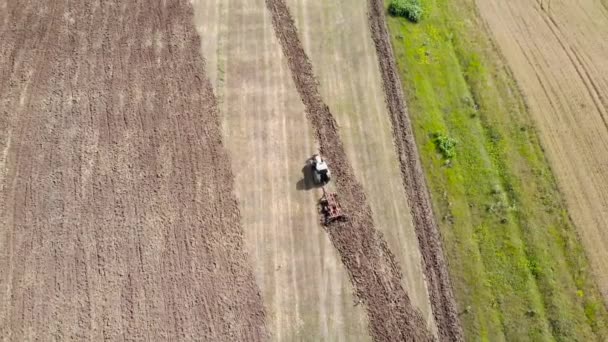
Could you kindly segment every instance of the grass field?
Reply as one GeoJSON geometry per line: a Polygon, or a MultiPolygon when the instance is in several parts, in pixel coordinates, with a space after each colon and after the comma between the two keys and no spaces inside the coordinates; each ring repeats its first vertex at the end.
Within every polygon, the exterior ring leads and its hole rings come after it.
{"type": "Polygon", "coordinates": [[[500,50],[526,100],[530,115],[536,124],[538,135],[573,223],[576,227],[590,264],[591,273],[596,280],[604,301],[608,303],[608,222],[608,175],[605,171],[608,158],[608,99],[604,96],[608,91],[608,39],[608,10],[597,0],[581,0],[576,2],[565,0],[538,1],[514,0],[506,2],[501,0],[476,0],[479,13],[496,45],[500,50]]]}
{"type": "Polygon", "coordinates": [[[389,26],[427,179],[432,195],[435,212],[438,218],[467,340],[605,340],[608,336],[606,310],[590,275],[588,263],[551,172],[521,94],[504,63],[494,48],[479,18],[473,0],[424,0],[424,17],[419,24],[412,24],[403,19],[389,18],[389,26]],[[438,147],[436,136],[448,137],[455,140],[454,156],[448,161],[438,147]]]}

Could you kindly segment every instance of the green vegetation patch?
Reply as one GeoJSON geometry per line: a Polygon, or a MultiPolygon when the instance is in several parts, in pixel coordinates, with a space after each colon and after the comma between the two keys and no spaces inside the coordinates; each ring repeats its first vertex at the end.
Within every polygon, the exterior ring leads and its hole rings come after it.
{"type": "Polygon", "coordinates": [[[441,133],[435,133],[433,141],[438,151],[440,152],[444,159],[450,160],[455,156],[456,140],[445,135],[441,133]]]}
{"type": "Polygon", "coordinates": [[[403,18],[391,17],[387,19],[417,142],[443,239],[451,276],[467,340],[502,341],[579,341],[608,340],[608,317],[605,306],[590,274],[588,262],[542,149],[532,121],[520,92],[499,54],[494,48],[477,12],[474,0],[423,0],[424,21],[414,24],[403,18]]]}
{"type": "Polygon", "coordinates": [[[388,9],[390,14],[397,16],[403,17],[413,22],[418,22],[422,17],[423,12],[420,4],[420,0],[391,0],[388,9]]]}

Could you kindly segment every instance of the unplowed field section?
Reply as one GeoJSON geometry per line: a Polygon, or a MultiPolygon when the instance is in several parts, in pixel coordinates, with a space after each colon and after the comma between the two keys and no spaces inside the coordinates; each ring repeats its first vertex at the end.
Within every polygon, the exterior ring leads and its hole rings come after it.
{"type": "Polygon", "coordinates": [[[215,99],[200,56],[200,41],[195,32],[190,5],[185,1],[127,1],[81,2],[59,1],[0,1],[0,248],[0,336],[10,340],[36,339],[73,340],[260,340],[266,337],[262,300],[244,251],[238,206],[234,197],[230,161],[222,146],[222,135],[215,99]]]}
{"type": "Polygon", "coordinates": [[[579,231],[604,298],[608,299],[608,194],[608,11],[599,0],[569,1],[565,0],[515,1],[478,0],[478,6],[524,93],[538,127],[543,144],[561,188],[565,195],[570,214],[579,231]]]}

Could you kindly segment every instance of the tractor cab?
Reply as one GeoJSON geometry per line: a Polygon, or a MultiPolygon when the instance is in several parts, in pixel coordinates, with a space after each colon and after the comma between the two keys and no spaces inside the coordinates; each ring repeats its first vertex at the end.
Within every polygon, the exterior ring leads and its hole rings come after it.
{"type": "Polygon", "coordinates": [[[312,172],[313,178],[314,183],[318,185],[324,185],[329,182],[331,178],[331,174],[327,164],[320,155],[314,155],[311,159],[312,172]]]}

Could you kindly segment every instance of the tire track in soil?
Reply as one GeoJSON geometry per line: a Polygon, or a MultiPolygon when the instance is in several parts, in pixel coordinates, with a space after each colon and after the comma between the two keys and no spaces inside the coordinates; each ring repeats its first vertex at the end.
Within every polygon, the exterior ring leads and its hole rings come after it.
{"type": "Polygon", "coordinates": [[[224,151],[217,104],[200,55],[200,42],[192,23],[192,9],[186,0],[148,2],[143,0],[123,2],[22,1],[0,16],[7,23],[0,31],[0,36],[16,54],[0,52],[0,75],[7,78],[0,93],[0,137],[12,132],[11,145],[2,140],[0,148],[7,148],[7,178],[0,180],[0,333],[6,339],[107,340],[186,340],[249,341],[266,339],[265,316],[260,293],[244,250],[239,210],[233,192],[233,181],[228,154],[224,151]],[[23,62],[16,67],[10,61],[18,54],[23,62]]]}
{"type": "Polygon", "coordinates": [[[603,122],[604,126],[608,129],[608,123],[605,102],[597,84],[591,76],[588,69],[581,59],[575,48],[574,48],[568,43],[561,30],[558,24],[552,16],[550,12],[535,7],[535,9],[543,20],[558,43],[564,54],[568,59],[574,70],[585,87],[589,95],[596,110],[603,122]]]}
{"type": "Polygon", "coordinates": [[[538,8],[540,3],[521,0],[507,2],[488,0],[474,2],[483,20],[506,61],[525,97],[531,115],[536,123],[542,145],[568,209],[582,242],[591,267],[590,272],[594,276],[605,301],[608,301],[608,254],[605,246],[608,239],[608,191],[608,175],[605,171],[608,160],[608,136],[606,127],[608,106],[604,95],[608,93],[608,59],[606,59],[608,44],[601,34],[608,31],[608,12],[595,0],[573,2],[553,0],[550,7],[538,8]]]}
{"type": "Polygon", "coordinates": [[[404,185],[412,213],[415,229],[418,237],[420,250],[423,257],[424,271],[426,276],[432,308],[439,332],[440,339],[446,341],[463,341],[464,337],[462,327],[459,320],[456,304],[443,251],[440,232],[435,221],[431,203],[409,118],[393,51],[385,21],[385,8],[382,0],[369,0],[369,22],[373,40],[375,44],[386,97],[386,101],[391,117],[395,144],[399,158],[404,185]]]}
{"type": "Polygon", "coordinates": [[[370,333],[375,341],[430,341],[434,339],[419,311],[415,309],[401,284],[402,274],[394,256],[388,247],[381,233],[374,226],[371,211],[361,185],[356,181],[338,133],[337,124],[331,113],[319,94],[317,81],[313,73],[312,66],[302,47],[293,19],[285,3],[281,0],[266,0],[266,5],[272,16],[272,20],[275,31],[291,70],[293,80],[306,108],[306,115],[313,127],[320,146],[320,151],[332,164],[335,176],[334,183],[340,198],[340,202],[348,218],[348,222],[334,222],[327,229],[330,239],[340,254],[343,263],[349,273],[356,295],[366,307],[370,323],[370,333]]]}

